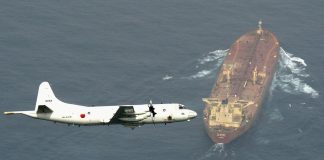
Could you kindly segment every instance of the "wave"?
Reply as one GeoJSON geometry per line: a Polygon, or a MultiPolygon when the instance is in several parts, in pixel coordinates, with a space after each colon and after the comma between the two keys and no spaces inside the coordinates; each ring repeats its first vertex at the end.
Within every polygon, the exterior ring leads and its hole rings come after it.
{"type": "Polygon", "coordinates": [[[203,78],[209,75],[218,69],[219,67],[223,62],[223,61],[229,50],[230,49],[225,49],[227,50],[216,50],[208,53],[203,56],[203,58],[199,59],[198,58],[198,63],[195,68],[199,68],[204,67],[209,64],[212,63],[210,67],[212,68],[210,69],[204,69],[197,72],[193,74],[188,77],[184,77],[182,78],[189,79],[194,79],[203,78]]]}
{"type": "Polygon", "coordinates": [[[280,121],[284,120],[284,118],[279,109],[277,108],[275,108],[269,115],[269,119],[270,123],[272,121],[280,121]]]}
{"type": "Polygon", "coordinates": [[[219,61],[222,62],[224,58],[227,54],[229,50],[230,49],[225,49],[227,50],[217,50],[210,52],[207,54],[202,58],[198,60],[199,64],[201,64],[202,65],[207,63],[216,61],[219,62],[219,61]]]}
{"type": "Polygon", "coordinates": [[[169,80],[173,78],[173,76],[167,75],[166,75],[161,79],[164,80],[169,80]]]}
{"type": "Polygon", "coordinates": [[[200,71],[195,74],[188,77],[186,78],[190,79],[193,79],[202,78],[207,76],[211,74],[213,70],[202,70],[200,71]]]}
{"type": "Polygon", "coordinates": [[[287,52],[282,48],[280,48],[279,56],[280,54],[279,63],[279,68],[276,73],[275,75],[274,82],[272,87],[272,90],[278,87],[283,91],[287,93],[294,94],[305,94],[309,95],[313,98],[317,98],[319,95],[318,91],[317,91],[304,81],[305,78],[310,76],[309,75],[306,71],[307,64],[305,62],[302,58],[294,56],[293,54],[287,52]]]}
{"type": "Polygon", "coordinates": [[[207,159],[211,157],[216,155],[217,154],[223,154],[227,156],[227,153],[225,152],[225,148],[224,144],[220,143],[216,144],[215,144],[210,147],[199,159],[198,157],[198,160],[202,160],[207,159]]]}

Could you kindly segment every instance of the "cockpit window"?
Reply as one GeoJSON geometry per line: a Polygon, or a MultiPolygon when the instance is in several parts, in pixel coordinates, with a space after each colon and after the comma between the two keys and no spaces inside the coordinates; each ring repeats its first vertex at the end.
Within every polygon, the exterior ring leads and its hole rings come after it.
{"type": "Polygon", "coordinates": [[[179,109],[185,109],[185,106],[183,105],[179,105],[179,109]]]}

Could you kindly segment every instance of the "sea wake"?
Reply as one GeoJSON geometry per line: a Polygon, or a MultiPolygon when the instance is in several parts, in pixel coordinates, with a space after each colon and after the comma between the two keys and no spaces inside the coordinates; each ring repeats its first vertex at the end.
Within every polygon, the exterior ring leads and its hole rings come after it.
{"type": "Polygon", "coordinates": [[[161,79],[164,80],[168,80],[173,78],[173,76],[167,75],[166,75],[161,79]]]}
{"type": "Polygon", "coordinates": [[[166,75],[161,79],[165,81],[168,80],[175,78],[185,79],[189,80],[200,79],[208,76],[217,70],[221,65],[224,59],[228,52],[228,48],[227,50],[216,50],[203,55],[203,57],[199,59],[198,60],[197,64],[195,66],[195,70],[199,70],[194,73],[188,76],[180,77],[173,76],[169,75],[166,75]]]}
{"type": "MultiPolygon", "coordinates": [[[[213,157],[217,154],[219,156],[224,158],[228,156],[228,154],[225,150],[225,148],[224,144],[220,143],[219,144],[215,144],[210,147],[205,153],[204,155],[198,158],[198,160],[202,160],[209,159],[212,157],[213,157]]],[[[234,155],[234,153],[230,153],[233,155],[234,155]]]]}
{"type": "Polygon", "coordinates": [[[207,54],[202,58],[198,60],[199,64],[202,65],[207,63],[216,61],[216,65],[218,65],[219,66],[223,61],[229,50],[230,49],[225,49],[227,50],[217,50],[210,52],[207,54]]]}
{"type": "Polygon", "coordinates": [[[319,95],[318,91],[317,91],[305,82],[305,78],[309,77],[309,75],[306,71],[307,64],[305,62],[302,58],[294,56],[293,54],[287,52],[282,48],[280,48],[280,52],[279,65],[277,72],[276,72],[274,80],[271,87],[272,90],[276,88],[277,87],[281,89],[283,91],[287,93],[294,94],[304,94],[309,95],[313,98],[317,98],[319,95]]]}
{"type": "Polygon", "coordinates": [[[216,50],[208,53],[203,56],[203,58],[199,59],[198,58],[198,63],[195,68],[202,68],[209,65],[210,63],[212,68],[203,69],[187,77],[182,77],[185,79],[191,79],[189,80],[203,78],[209,75],[215,71],[220,67],[223,62],[224,59],[228,52],[228,48],[227,50],[216,50]]]}

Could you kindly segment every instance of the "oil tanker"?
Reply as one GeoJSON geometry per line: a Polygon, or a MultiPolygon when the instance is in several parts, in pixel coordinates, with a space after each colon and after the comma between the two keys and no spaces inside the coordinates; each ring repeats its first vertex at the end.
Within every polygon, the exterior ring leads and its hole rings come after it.
{"type": "Polygon", "coordinates": [[[246,33],[237,39],[232,45],[220,69],[215,83],[209,98],[202,98],[205,103],[204,116],[204,122],[207,133],[214,143],[221,143],[225,144],[230,142],[244,133],[251,127],[258,116],[262,107],[262,103],[267,94],[277,66],[279,49],[280,46],[277,38],[272,32],[266,29],[262,28],[262,23],[260,20],[258,26],[255,30],[246,33]]]}

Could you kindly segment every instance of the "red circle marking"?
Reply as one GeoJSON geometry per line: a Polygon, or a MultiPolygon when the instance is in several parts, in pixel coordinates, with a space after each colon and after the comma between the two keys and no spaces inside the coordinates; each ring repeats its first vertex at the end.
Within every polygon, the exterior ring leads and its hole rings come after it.
{"type": "Polygon", "coordinates": [[[80,114],[81,119],[82,118],[85,118],[85,114],[80,114]]]}

